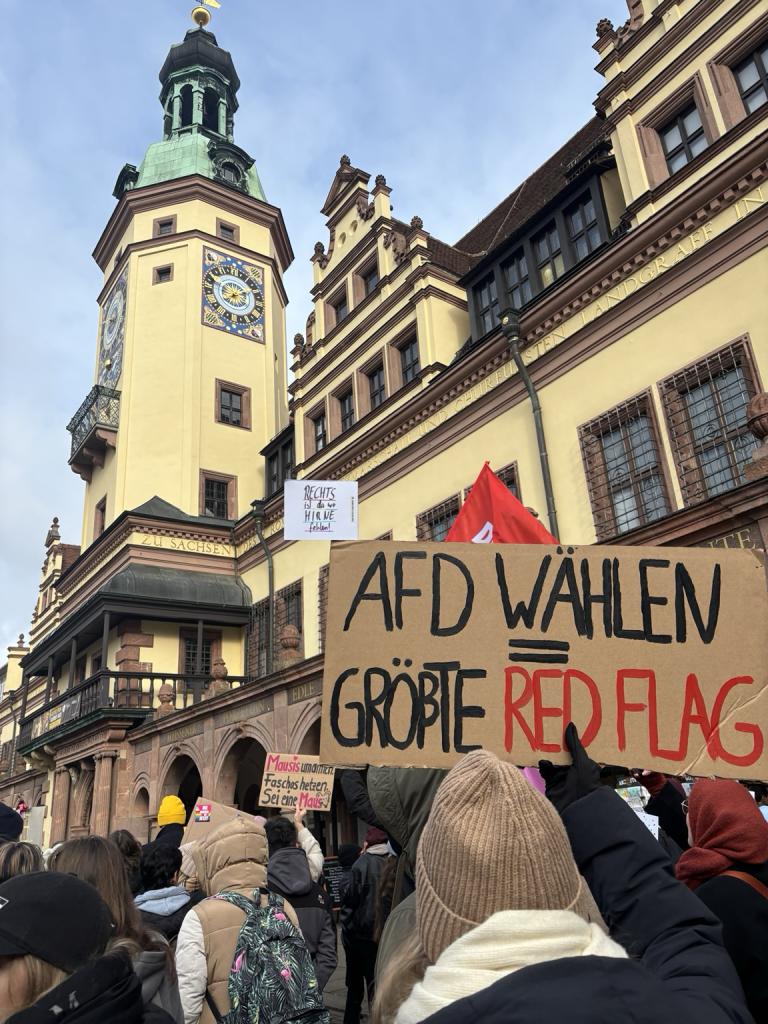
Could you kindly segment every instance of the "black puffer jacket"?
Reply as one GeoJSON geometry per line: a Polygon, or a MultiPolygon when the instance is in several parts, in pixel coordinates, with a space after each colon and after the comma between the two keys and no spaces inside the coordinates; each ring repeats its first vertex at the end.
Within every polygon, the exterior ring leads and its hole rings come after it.
{"type": "Polygon", "coordinates": [[[340,917],[344,944],[348,946],[358,940],[374,941],[378,884],[387,862],[388,852],[385,844],[372,847],[361,855],[351,869],[348,885],[343,897],[340,917]]]}
{"type": "Polygon", "coordinates": [[[142,1000],[142,986],[129,961],[121,956],[104,956],[90,963],[40,998],[34,1005],[13,1015],[8,1020],[8,1024],[174,1024],[173,1018],[160,1007],[145,1005],[142,1000]]]}
{"type": "MultiPolygon", "coordinates": [[[[757,1024],[768,1024],[768,899],[742,879],[725,876],[717,876],[699,886],[693,891],[722,922],[724,943],[736,967],[744,989],[748,1006],[757,1024]]],[[[768,863],[758,865],[735,863],[727,870],[735,870],[750,875],[768,888],[768,863]]]]}
{"type": "Polygon", "coordinates": [[[522,968],[475,994],[459,1000],[426,1019],[431,1024],[579,1024],[752,1024],[734,966],[723,948],[720,924],[695,895],[673,877],[668,857],[630,808],[611,790],[604,787],[569,806],[562,815],[578,867],[588,883],[614,939],[622,944],[633,959],[624,960],[594,956],[560,959],[522,968]]]}
{"type": "Polygon", "coordinates": [[[311,880],[306,854],[300,847],[289,847],[274,852],[269,858],[267,869],[267,884],[269,889],[284,897],[294,909],[304,938],[312,958],[319,987],[323,989],[332,975],[337,965],[336,933],[331,915],[330,899],[326,891],[311,880]]]}

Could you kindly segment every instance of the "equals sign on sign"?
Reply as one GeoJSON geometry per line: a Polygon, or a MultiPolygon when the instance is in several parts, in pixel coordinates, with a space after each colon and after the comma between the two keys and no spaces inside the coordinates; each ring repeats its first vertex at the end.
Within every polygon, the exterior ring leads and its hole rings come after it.
{"type": "Polygon", "coordinates": [[[562,664],[568,664],[568,652],[571,646],[568,642],[549,640],[511,639],[507,642],[512,650],[509,655],[509,660],[516,662],[532,662],[562,664]]]}

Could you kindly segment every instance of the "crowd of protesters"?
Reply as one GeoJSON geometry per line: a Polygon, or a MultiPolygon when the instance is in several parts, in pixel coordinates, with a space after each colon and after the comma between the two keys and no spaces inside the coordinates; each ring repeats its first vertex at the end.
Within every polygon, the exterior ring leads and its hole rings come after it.
{"type": "Polygon", "coordinates": [[[346,962],[344,1024],[360,1024],[365,1004],[372,1024],[535,1024],[567,1020],[572,1024],[630,1021],[634,1024],[768,1024],[768,789],[702,777],[687,792],[678,780],[649,770],[632,773],[651,796],[643,810],[659,822],[652,832],[605,780],[570,725],[564,734],[573,763],[539,766],[542,793],[519,769],[482,750],[467,754],[451,771],[389,767],[341,773],[346,803],[367,829],[363,846],[344,844],[338,850],[338,920],[323,872],[323,853],[301,818],[236,816],[193,843],[183,842],[188,811],[178,797],[164,797],[157,814],[158,834],[144,846],[127,830],[67,840],[46,851],[22,839],[23,814],[0,803],[0,1023],[235,1024],[256,1019],[273,1024],[331,1024],[321,996],[336,968],[339,938],[346,962]]]}

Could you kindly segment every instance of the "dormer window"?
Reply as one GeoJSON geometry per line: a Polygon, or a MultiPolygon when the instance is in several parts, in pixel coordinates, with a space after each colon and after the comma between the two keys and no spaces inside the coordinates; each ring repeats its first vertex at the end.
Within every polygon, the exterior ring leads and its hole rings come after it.
{"type": "Polygon", "coordinates": [[[221,168],[221,177],[226,181],[233,184],[238,184],[240,180],[240,175],[239,171],[235,165],[230,163],[224,163],[221,168]]]}

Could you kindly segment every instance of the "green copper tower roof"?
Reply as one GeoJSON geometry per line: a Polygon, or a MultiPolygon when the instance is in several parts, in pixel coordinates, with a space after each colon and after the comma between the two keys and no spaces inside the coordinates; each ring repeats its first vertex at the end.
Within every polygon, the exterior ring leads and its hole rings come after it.
{"type": "Polygon", "coordinates": [[[234,143],[233,121],[238,105],[236,96],[240,83],[230,54],[219,47],[214,34],[199,27],[188,31],[183,42],[172,47],[160,72],[161,90],[160,99],[164,112],[163,140],[150,146],[139,168],[127,163],[120,174],[113,193],[119,199],[127,190],[196,174],[202,175],[260,200],[266,200],[253,159],[234,143]]]}

